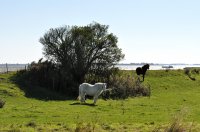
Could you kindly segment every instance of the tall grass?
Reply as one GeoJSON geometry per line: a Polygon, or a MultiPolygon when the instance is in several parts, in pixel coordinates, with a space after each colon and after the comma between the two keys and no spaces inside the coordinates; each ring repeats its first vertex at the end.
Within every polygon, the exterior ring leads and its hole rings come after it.
{"type": "Polygon", "coordinates": [[[186,118],[187,112],[186,108],[181,109],[178,113],[175,114],[173,119],[171,123],[167,129],[166,128],[166,132],[182,132],[186,131],[186,129],[183,123],[184,123],[184,118],[186,118]]]}

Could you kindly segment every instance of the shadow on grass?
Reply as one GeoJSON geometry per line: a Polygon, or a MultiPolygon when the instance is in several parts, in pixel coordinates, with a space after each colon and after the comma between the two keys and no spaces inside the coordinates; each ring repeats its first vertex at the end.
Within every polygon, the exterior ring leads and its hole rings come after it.
{"type": "Polygon", "coordinates": [[[72,105],[82,105],[91,106],[93,107],[98,106],[96,105],[92,103],[93,104],[87,103],[74,102],[74,103],[69,104],[72,105]]]}
{"type": "Polygon", "coordinates": [[[65,96],[62,94],[52,90],[47,89],[43,87],[38,86],[30,85],[30,83],[26,81],[26,79],[22,76],[19,74],[17,73],[13,75],[8,79],[17,85],[23,92],[24,90],[25,96],[25,97],[30,98],[34,98],[40,100],[48,101],[53,100],[61,100],[59,101],[66,100],[72,100],[75,98],[65,96]]]}

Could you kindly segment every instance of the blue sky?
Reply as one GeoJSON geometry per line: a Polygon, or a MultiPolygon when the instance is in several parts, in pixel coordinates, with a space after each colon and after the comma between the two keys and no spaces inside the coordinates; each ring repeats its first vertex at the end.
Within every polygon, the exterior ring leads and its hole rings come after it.
{"type": "Polygon", "coordinates": [[[200,7],[200,0],[67,0],[15,0],[2,0],[0,3],[0,63],[29,63],[33,61],[38,61],[39,58],[43,57],[42,50],[42,45],[38,42],[39,38],[43,36],[43,34],[51,28],[54,28],[66,25],[86,25],[94,21],[98,22],[102,24],[109,25],[109,31],[116,35],[118,38],[118,45],[122,50],[125,55],[125,59],[121,63],[139,62],[166,63],[200,63],[200,7]]]}

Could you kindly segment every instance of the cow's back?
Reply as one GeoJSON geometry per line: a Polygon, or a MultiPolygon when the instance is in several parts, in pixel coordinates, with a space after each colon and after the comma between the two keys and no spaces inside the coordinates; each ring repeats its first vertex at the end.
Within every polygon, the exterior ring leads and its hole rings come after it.
{"type": "Polygon", "coordinates": [[[95,93],[95,89],[93,87],[95,86],[88,83],[82,83],[79,87],[79,91],[83,92],[87,95],[93,96],[95,93]]]}

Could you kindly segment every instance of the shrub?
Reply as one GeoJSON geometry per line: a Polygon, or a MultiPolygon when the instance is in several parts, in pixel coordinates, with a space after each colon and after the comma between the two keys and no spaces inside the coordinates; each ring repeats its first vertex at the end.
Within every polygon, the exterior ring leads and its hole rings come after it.
{"type": "Polygon", "coordinates": [[[192,74],[199,74],[200,69],[192,69],[186,68],[184,71],[184,72],[191,80],[195,81],[197,79],[194,77],[192,77],[192,74]]]}
{"type": "MultiPolygon", "coordinates": [[[[27,70],[18,71],[16,75],[13,79],[16,83],[21,85],[28,86],[38,86],[46,88],[46,89],[58,92],[63,93],[69,97],[77,97],[78,93],[78,88],[80,83],[75,80],[69,73],[68,75],[64,69],[59,65],[47,60],[43,62],[41,58],[37,63],[33,62],[28,66],[27,70]]],[[[84,79],[84,82],[87,82],[93,84],[97,82],[102,82],[109,83],[110,76],[115,74],[120,70],[117,68],[112,67],[106,68],[100,65],[98,68],[93,66],[90,70],[88,74],[87,73],[84,79]]],[[[96,63],[95,66],[97,65],[96,63]]]]}
{"type": "MultiPolygon", "coordinates": [[[[78,87],[80,83],[76,82],[70,75],[65,77],[65,73],[59,65],[57,65],[50,61],[42,61],[42,59],[40,59],[37,63],[33,62],[28,66],[27,70],[19,71],[16,75],[14,79],[15,82],[21,85],[28,86],[38,86],[46,88],[46,89],[62,93],[69,96],[70,97],[77,97],[78,93],[78,87]]],[[[97,82],[103,82],[107,83],[108,88],[109,88],[113,89],[109,92],[106,92],[103,96],[104,99],[110,98],[115,99],[124,99],[129,97],[142,96],[150,96],[150,85],[148,86],[145,85],[141,83],[141,82],[130,77],[130,75],[123,74],[119,69],[114,67],[106,68],[99,66],[100,68],[93,67],[89,72],[90,73],[86,74],[84,82],[90,83],[93,84],[97,82]]]]}
{"type": "Polygon", "coordinates": [[[5,104],[5,101],[4,101],[0,99],[0,108],[3,108],[5,104]]]}
{"type": "Polygon", "coordinates": [[[97,67],[95,70],[95,68],[91,70],[90,71],[86,76],[85,78],[85,82],[87,82],[93,84],[97,82],[104,82],[109,84],[111,80],[110,80],[113,76],[117,76],[119,73],[119,68],[113,67],[109,68],[102,69],[104,68],[99,69],[97,67]]]}
{"type": "Polygon", "coordinates": [[[195,74],[199,74],[200,73],[200,69],[197,69],[195,68],[191,70],[191,73],[195,74]]]}
{"type": "Polygon", "coordinates": [[[23,85],[27,87],[34,86],[44,87],[50,91],[54,91],[67,94],[67,95],[72,96],[77,96],[77,87],[78,87],[76,83],[70,76],[65,76],[65,71],[61,70],[61,68],[57,65],[50,61],[47,60],[43,62],[41,58],[36,64],[36,62],[32,62],[28,67],[27,70],[18,71],[16,75],[13,79],[17,84],[23,85]]]}
{"type": "Polygon", "coordinates": [[[187,110],[184,108],[180,110],[181,111],[177,113],[174,117],[174,118],[167,129],[164,131],[169,132],[182,132],[186,131],[186,129],[184,125],[183,126],[184,119],[187,113],[187,110]]]}
{"type": "Polygon", "coordinates": [[[136,80],[132,78],[128,75],[129,76],[119,76],[113,77],[110,79],[109,86],[111,89],[111,91],[106,93],[107,94],[103,95],[103,98],[122,99],[124,99],[129,97],[142,96],[150,96],[150,86],[151,85],[147,86],[143,84],[138,80],[136,80]]]}

